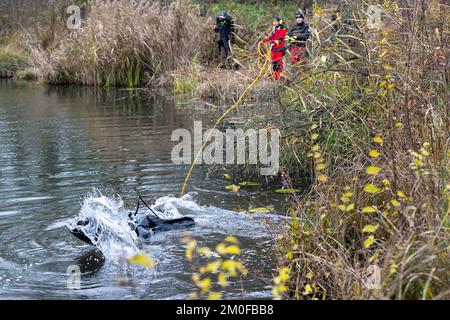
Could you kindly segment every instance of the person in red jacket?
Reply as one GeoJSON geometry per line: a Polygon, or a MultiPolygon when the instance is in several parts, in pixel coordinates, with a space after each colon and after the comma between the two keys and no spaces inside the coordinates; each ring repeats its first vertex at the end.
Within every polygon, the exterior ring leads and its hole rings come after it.
{"type": "Polygon", "coordinates": [[[263,42],[270,44],[271,48],[271,58],[273,66],[273,72],[275,80],[279,80],[284,68],[283,57],[286,50],[285,38],[287,33],[282,20],[279,16],[274,16],[274,26],[272,32],[270,36],[263,39],[263,42]]]}

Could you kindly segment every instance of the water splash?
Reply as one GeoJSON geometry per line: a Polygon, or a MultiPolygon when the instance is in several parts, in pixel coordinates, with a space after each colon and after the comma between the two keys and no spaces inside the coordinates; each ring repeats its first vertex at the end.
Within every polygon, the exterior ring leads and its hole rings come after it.
{"type": "Polygon", "coordinates": [[[130,228],[129,224],[128,212],[125,210],[123,201],[119,196],[109,197],[102,195],[100,191],[95,190],[85,196],[83,203],[78,216],[69,220],[68,225],[71,229],[75,227],[81,228],[84,233],[92,242],[104,255],[107,260],[116,260],[119,258],[128,258],[140,252],[136,244],[137,237],[134,231],[130,228]],[[84,219],[89,219],[90,223],[85,226],[77,226],[77,222],[84,219]]]}
{"type": "Polygon", "coordinates": [[[192,192],[187,194],[180,198],[178,198],[171,196],[165,196],[157,199],[153,205],[153,209],[157,211],[162,213],[162,218],[169,219],[173,219],[178,218],[182,216],[195,213],[204,209],[195,202],[195,197],[198,193],[192,192]]]}
{"type": "MultiPolygon", "coordinates": [[[[68,221],[67,226],[71,229],[76,228],[80,228],[91,241],[104,255],[107,260],[117,260],[121,258],[128,258],[140,252],[137,246],[137,236],[134,230],[130,226],[130,221],[128,217],[129,212],[125,209],[123,201],[120,196],[109,197],[104,195],[98,190],[94,190],[86,195],[83,202],[78,216],[68,221]],[[87,219],[91,222],[85,226],[79,226],[76,222],[87,219]]],[[[194,200],[195,193],[190,193],[181,198],[167,196],[157,199],[152,209],[158,212],[158,216],[165,219],[171,219],[180,217],[185,214],[200,211],[201,208],[194,200]]],[[[141,206],[140,214],[149,214],[143,205],[141,206]]]]}

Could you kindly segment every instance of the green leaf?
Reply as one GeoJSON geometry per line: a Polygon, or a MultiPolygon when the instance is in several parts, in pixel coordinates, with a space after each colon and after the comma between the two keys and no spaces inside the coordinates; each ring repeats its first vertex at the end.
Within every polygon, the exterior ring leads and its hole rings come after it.
{"type": "Polygon", "coordinates": [[[288,194],[300,192],[300,190],[298,189],[278,189],[273,191],[276,193],[284,194],[288,194]]]}
{"type": "Polygon", "coordinates": [[[248,211],[251,213],[270,213],[272,210],[268,208],[264,207],[259,207],[261,208],[252,208],[248,211]]]}
{"type": "Polygon", "coordinates": [[[239,185],[240,186],[259,186],[260,184],[255,182],[245,181],[244,182],[240,182],[239,185]]]}

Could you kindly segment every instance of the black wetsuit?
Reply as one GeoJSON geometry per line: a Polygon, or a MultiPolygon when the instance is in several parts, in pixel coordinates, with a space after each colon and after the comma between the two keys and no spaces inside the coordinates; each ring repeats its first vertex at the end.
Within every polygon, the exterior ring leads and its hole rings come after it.
{"type": "Polygon", "coordinates": [[[227,62],[225,60],[231,56],[231,52],[229,43],[234,44],[235,42],[235,33],[234,22],[232,17],[225,13],[221,13],[220,15],[216,17],[216,25],[214,30],[219,36],[217,42],[221,55],[223,62],[227,62]]]}

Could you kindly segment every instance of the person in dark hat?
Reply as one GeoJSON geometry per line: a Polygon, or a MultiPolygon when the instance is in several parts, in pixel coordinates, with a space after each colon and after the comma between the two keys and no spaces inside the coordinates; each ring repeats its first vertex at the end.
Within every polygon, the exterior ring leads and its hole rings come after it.
{"type": "Polygon", "coordinates": [[[214,30],[218,35],[217,43],[218,45],[222,61],[221,63],[221,67],[225,67],[230,64],[231,56],[231,50],[230,46],[235,43],[235,31],[233,18],[229,15],[227,11],[222,11],[216,18],[216,23],[214,26],[214,30]]]}
{"type": "Polygon", "coordinates": [[[279,80],[284,69],[283,56],[286,50],[286,46],[285,39],[287,32],[284,26],[282,18],[278,16],[275,16],[274,19],[272,32],[269,37],[264,38],[263,42],[271,44],[271,57],[273,68],[273,74],[275,79],[279,80]]]}
{"type": "Polygon", "coordinates": [[[308,24],[304,21],[305,17],[303,12],[300,9],[296,14],[296,24],[292,26],[288,34],[288,37],[290,41],[290,46],[289,46],[291,57],[291,62],[296,63],[302,60],[306,54],[306,42],[309,38],[311,34],[309,28],[308,24]]]}

